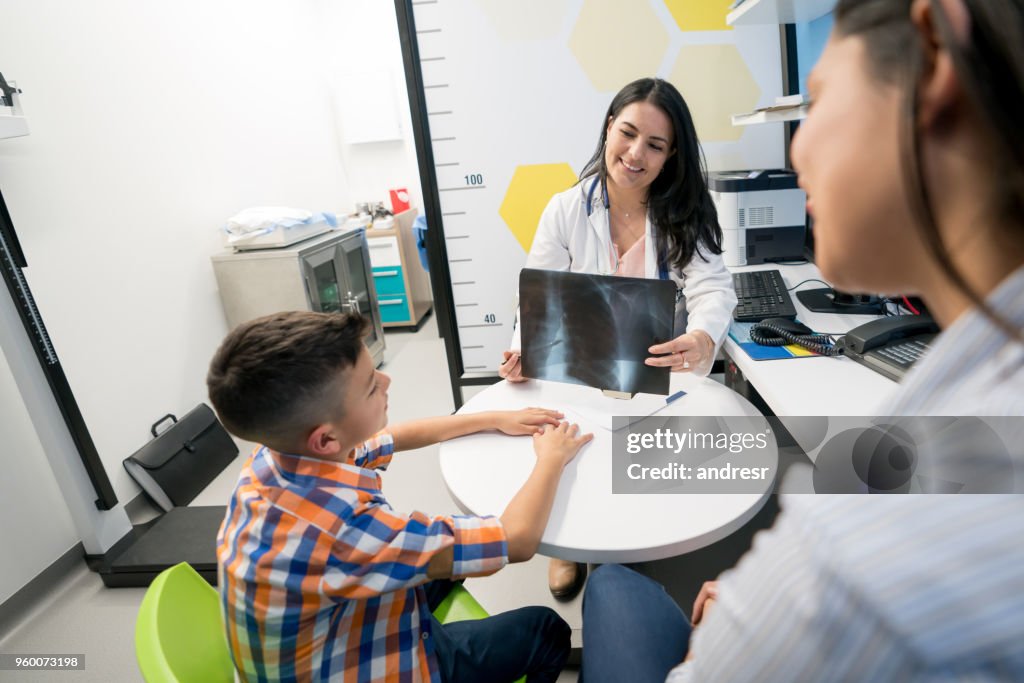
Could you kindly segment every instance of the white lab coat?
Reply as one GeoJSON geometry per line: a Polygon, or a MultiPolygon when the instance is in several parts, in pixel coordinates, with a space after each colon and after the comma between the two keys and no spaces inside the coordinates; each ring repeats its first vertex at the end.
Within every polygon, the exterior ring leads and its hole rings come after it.
{"type": "MultiPolygon", "coordinates": [[[[593,180],[588,179],[553,197],[543,212],[525,267],[595,274],[612,274],[614,267],[609,227],[609,213],[602,200],[600,189],[594,193],[591,214],[587,214],[587,195],[593,180]]],[[[707,260],[695,255],[681,273],[669,268],[669,276],[683,292],[688,315],[687,330],[704,330],[716,343],[716,354],[727,333],[737,301],[730,273],[726,269],[721,255],[706,253],[702,248],[701,253],[707,260]]],[[[645,277],[654,279],[659,277],[653,227],[648,215],[645,230],[645,277]]],[[[510,349],[517,351],[521,349],[517,307],[516,324],[510,349]]],[[[710,363],[702,369],[706,372],[710,367],[710,363]]]]}

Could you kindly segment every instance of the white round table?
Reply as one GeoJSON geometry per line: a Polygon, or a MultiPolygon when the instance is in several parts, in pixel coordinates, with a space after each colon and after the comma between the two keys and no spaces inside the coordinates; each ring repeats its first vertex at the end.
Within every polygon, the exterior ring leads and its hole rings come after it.
{"type": "MultiPolygon", "coordinates": [[[[766,480],[760,493],[730,494],[612,494],[612,432],[602,425],[603,420],[574,411],[573,403],[592,404],[596,388],[532,380],[517,385],[502,381],[475,395],[458,413],[519,409],[534,406],[558,410],[595,437],[564,470],[547,527],[537,552],[571,561],[599,563],[652,561],[691,552],[723,538],[740,528],[761,508],[773,488],[773,480],[766,480]]],[[[457,438],[440,444],[440,460],[443,479],[456,504],[467,514],[499,516],[530,474],[535,462],[531,436],[511,437],[495,431],[457,438]]],[[[658,415],[731,416],[761,416],[760,412],[748,401],[722,384],[686,373],[672,373],[671,394],[683,389],[687,394],[660,410],[658,415]]]]}

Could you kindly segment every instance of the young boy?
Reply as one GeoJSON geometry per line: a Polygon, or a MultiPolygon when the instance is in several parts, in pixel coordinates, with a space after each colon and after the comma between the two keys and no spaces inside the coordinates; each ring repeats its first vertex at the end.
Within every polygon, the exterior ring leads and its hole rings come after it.
{"type": "Polygon", "coordinates": [[[225,428],[241,438],[263,444],[245,464],[218,537],[219,578],[229,643],[237,670],[249,681],[501,681],[528,675],[530,681],[554,681],[568,656],[570,628],[551,609],[526,607],[483,620],[441,625],[430,614],[454,584],[443,579],[485,575],[533,557],[546,524],[562,469],[592,437],[559,420],[562,414],[540,409],[447,416],[410,422],[386,430],[388,376],[376,370],[363,343],[366,322],[357,316],[289,311],[244,323],[229,334],[213,358],[207,379],[210,398],[225,428]],[[490,428],[512,435],[532,434],[537,460],[532,474],[498,520],[493,517],[404,515],[394,512],[382,494],[379,471],[386,468],[396,450],[409,450],[490,428]]]}

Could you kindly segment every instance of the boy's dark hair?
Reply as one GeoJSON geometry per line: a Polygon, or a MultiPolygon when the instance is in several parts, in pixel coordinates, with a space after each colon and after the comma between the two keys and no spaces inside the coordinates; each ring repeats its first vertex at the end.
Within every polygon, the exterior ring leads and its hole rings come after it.
{"type": "Polygon", "coordinates": [[[336,418],[337,403],[329,394],[336,386],[340,373],[354,366],[363,348],[363,339],[367,330],[367,320],[356,314],[324,313],[293,311],[273,314],[241,324],[228,334],[213,357],[206,377],[209,397],[221,421],[230,432],[244,439],[278,448],[296,447],[306,436],[303,432],[326,420],[336,418]]]}

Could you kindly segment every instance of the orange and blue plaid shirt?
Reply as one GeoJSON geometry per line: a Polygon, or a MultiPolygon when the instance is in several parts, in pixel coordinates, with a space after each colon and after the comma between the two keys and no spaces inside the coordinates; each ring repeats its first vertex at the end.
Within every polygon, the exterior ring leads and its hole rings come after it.
{"type": "Polygon", "coordinates": [[[347,462],[339,463],[279,453],[261,446],[245,464],[217,539],[220,587],[228,640],[237,670],[248,681],[440,681],[431,635],[431,617],[423,588],[429,561],[441,550],[454,545],[453,577],[493,573],[507,563],[507,538],[499,520],[494,517],[403,515],[394,512],[383,496],[378,470],[385,469],[393,454],[393,437],[383,431],[357,449],[347,462]]]}

